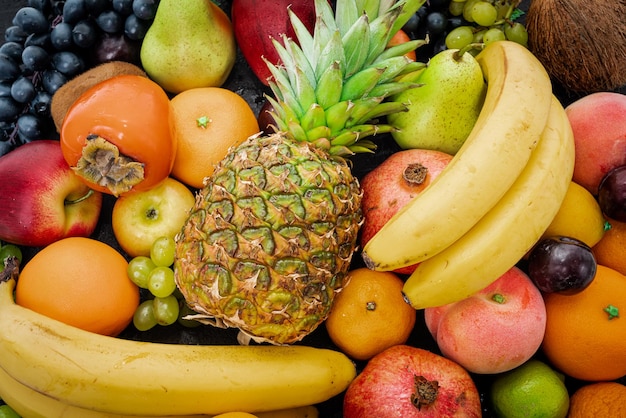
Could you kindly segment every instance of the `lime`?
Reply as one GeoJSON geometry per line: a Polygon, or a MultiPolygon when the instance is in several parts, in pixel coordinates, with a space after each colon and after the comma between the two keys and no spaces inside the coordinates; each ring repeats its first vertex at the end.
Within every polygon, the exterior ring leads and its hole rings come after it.
{"type": "Polygon", "coordinates": [[[495,378],[492,384],[490,395],[493,407],[497,416],[504,418],[537,418],[541,417],[562,418],[566,417],[569,406],[569,395],[562,376],[542,361],[532,359],[518,367],[495,378]]]}

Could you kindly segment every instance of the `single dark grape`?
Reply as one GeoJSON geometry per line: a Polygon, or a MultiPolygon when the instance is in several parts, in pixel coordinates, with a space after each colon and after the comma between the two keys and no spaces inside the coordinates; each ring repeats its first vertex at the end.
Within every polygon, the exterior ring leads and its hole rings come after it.
{"type": "Polygon", "coordinates": [[[86,5],[84,0],[66,0],[63,7],[63,22],[71,24],[75,24],[84,19],[88,17],[88,13],[86,5]]]}
{"type": "Polygon", "coordinates": [[[43,118],[50,117],[50,107],[52,99],[52,95],[45,91],[38,91],[35,96],[31,101],[29,105],[29,111],[34,115],[43,118]]]}
{"type": "Polygon", "coordinates": [[[140,19],[136,15],[132,14],[126,18],[124,25],[124,33],[129,39],[133,40],[138,41],[142,40],[145,36],[152,22],[140,19]]]}
{"type": "Polygon", "coordinates": [[[124,16],[128,16],[129,15],[133,12],[133,0],[112,0],[111,7],[112,5],[113,11],[114,10],[124,16]]]}
{"type": "Polygon", "coordinates": [[[22,76],[17,79],[13,83],[11,87],[11,96],[17,103],[25,104],[31,101],[35,97],[36,93],[35,87],[30,79],[22,76]]]}
{"type": "Polygon", "coordinates": [[[23,110],[23,105],[17,102],[11,97],[0,97],[0,121],[3,122],[13,121],[23,110]]]}
{"type": "Polygon", "coordinates": [[[70,49],[73,45],[72,32],[72,25],[64,22],[61,22],[54,27],[50,33],[52,46],[58,51],[62,51],[70,49]]]}
{"type": "Polygon", "coordinates": [[[405,24],[402,29],[408,34],[412,34],[416,32],[420,23],[420,18],[417,13],[413,13],[410,17],[405,24]]]}
{"type": "Polygon", "coordinates": [[[52,45],[50,38],[50,32],[45,32],[47,33],[31,34],[27,37],[24,43],[24,47],[33,46],[37,46],[41,47],[45,49],[50,49],[52,45]]]}
{"type": "Polygon", "coordinates": [[[620,221],[626,222],[626,166],[619,166],[609,171],[603,178],[600,183],[598,189],[598,202],[603,213],[610,218],[620,221]]]}
{"type": "Polygon", "coordinates": [[[50,62],[50,57],[46,50],[39,46],[34,46],[32,45],[25,48],[22,54],[22,61],[25,67],[33,71],[38,71],[43,70],[47,68],[50,62]]]}
{"type": "Polygon", "coordinates": [[[106,10],[99,14],[95,19],[96,23],[101,30],[105,32],[114,34],[122,32],[124,25],[124,18],[120,14],[113,10],[106,10]]]}
{"type": "Polygon", "coordinates": [[[76,24],[72,30],[72,38],[75,45],[81,48],[88,48],[92,46],[96,41],[98,36],[98,31],[95,23],[89,19],[85,19],[87,20],[82,20],[76,24]]]}
{"type": "Polygon", "coordinates": [[[71,78],[71,77],[75,76],[84,71],[85,67],[84,61],[76,54],[72,52],[68,51],[63,51],[55,53],[52,57],[52,64],[55,69],[64,75],[71,78]]]}
{"type": "Polygon", "coordinates": [[[442,12],[432,12],[427,15],[426,20],[427,29],[429,34],[433,35],[437,35],[443,33],[446,29],[448,23],[446,14],[442,12]]]}
{"type": "Polygon", "coordinates": [[[4,55],[12,59],[17,62],[21,60],[22,54],[24,47],[22,44],[15,42],[4,42],[0,47],[0,54],[4,55]]]}
{"type": "Polygon", "coordinates": [[[141,19],[146,20],[150,20],[154,19],[157,10],[158,2],[155,0],[133,0],[132,5],[132,10],[134,15],[141,19]]]}
{"type": "Polygon", "coordinates": [[[4,80],[6,81],[0,81],[0,97],[11,97],[11,87],[13,83],[12,81],[8,81],[4,80]]]}
{"type": "Polygon", "coordinates": [[[13,80],[17,78],[21,73],[19,66],[14,60],[4,55],[0,55],[0,80],[13,80]]]}
{"type": "Polygon", "coordinates": [[[103,63],[113,61],[123,61],[135,64],[140,66],[140,54],[141,42],[131,40],[123,34],[109,34],[103,33],[99,40],[93,48],[90,48],[92,54],[91,59],[94,64],[103,63]]]}
{"type": "Polygon", "coordinates": [[[19,138],[23,143],[27,143],[36,140],[43,139],[44,129],[45,131],[45,125],[42,119],[34,115],[26,113],[20,116],[17,121],[17,133],[19,138]]]}
{"type": "Polygon", "coordinates": [[[62,86],[68,81],[68,77],[56,70],[52,69],[48,69],[43,72],[42,77],[42,85],[45,91],[52,95],[62,86]]]}
{"type": "Polygon", "coordinates": [[[5,31],[5,41],[10,42],[16,42],[20,44],[24,43],[28,35],[22,28],[16,25],[13,25],[8,27],[5,31]]]}
{"type": "Polygon", "coordinates": [[[49,24],[48,20],[41,10],[31,7],[26,6],[19,9],[16,13],[12,21],[13,24],[20,27],[24,32],[29,34],[36,33],[46,33],[49,29],[49,24]]]}
{"type": "Polygon", "coordinates": [[[535,284],[542,292],[549,293],[574,294],[579,292],[586,288],[595,277],[597,263],[590,247],[581,241],[573,238],[557,236],[542,239],[531,251],[528,258],[528,275],[535,284]]]}

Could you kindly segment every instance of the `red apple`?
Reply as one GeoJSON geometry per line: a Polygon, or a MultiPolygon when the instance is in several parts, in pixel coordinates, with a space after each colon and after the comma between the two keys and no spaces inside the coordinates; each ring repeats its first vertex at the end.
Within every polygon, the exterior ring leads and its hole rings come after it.
{"type": "Polygon", "coordinates": [[[369,360],[362,372],[350,384],[345,394],[343,406],[343,418],[372,418],[462,417],[469,418],[482,416],[479,393],[471,377],[466,370],[456,363],[444,357],[423,349],[405,345],[396,345],[382,352],[369,360]]]}
{"type": "Polygon", "coordinates": [[[102,205],[102,194],[87,187],[68,165],[64,158],[58,140],[38,140],[22,145],[0,158],[0,240],[19,245],[38,247],[45,246],[62,238],[75,236],[88,237],[93,233],[98,222],[102,205]]]}
{"type": "Polygon", "coordinates": [[[546,309],[542,295],[527,275],[517,267],[513,267],[493,283],[474,295],[461,301],[434,308],[426,308],[424,312],[427,327],[444,356],[458,363],[471,372],[482,374],[501,373],[517,367],[532,357],[541,346],[546,326],[546,309]]]}
{"type": "Polygon", "coordinates": [[[296,39],[295,34],[291,25],[288,12],[289,7],[299,18],[311,32],[316,20],[314,2],[310,0],[232,0],[231,18],[236,41],[243,55],[253,72],[263,84],[268,85],[268,78],[272,75],[262,57],[276,65],[281,61],[271,39],[276,39],[282,44],[281,36],[285,34],[292,39],[296,39]]]}
{"type": "MultiPolygon", "coordinates": [[[[409,149],[394,153],[382,163],[365,175],[361,182],[363,193],[362,206],[364,217],[364,222],[361,229],[360,243],[362,247],[371,239],[396,212],[424,190],[439,174],[447,165],[454,156],[437,150],[416,149],[409,149]]],[[[395,270],[396,273],[405,274],[411,274],[417,265],[412,265],[395,270]]]]}
{"type": "Polygon", "coordinates": [[[158,185],[148,190],[122,195],[115,202],[112,213],[112,226],[115,237],[118,243],[125,252],[132,257],[139,256],[149,256],[151,247],[156,239],[163,236],[174,237],[181,229],[195,201],[194,195],[189,188],[182,183],[169,177],[158,185]]]}
{"type": "Polygon", "coordinates": [[[573,175],[573,180],[587,189],[594,195],[598,193],[598,186],[603,177],[612,169],[626,164],[626,95],[612,92],[598,92],[583,97],[572,103],[565,109],[574,134],[575,146],[575,163],[573,175]]]}

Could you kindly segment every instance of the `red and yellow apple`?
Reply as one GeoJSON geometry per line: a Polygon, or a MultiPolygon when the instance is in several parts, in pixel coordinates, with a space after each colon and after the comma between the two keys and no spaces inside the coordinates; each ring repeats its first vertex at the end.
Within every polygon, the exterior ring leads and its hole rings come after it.
{"type": "Polygon", "coordinates": [[[185,185],[169,176],[158,185],[148,190],[122,195],[115,201],[112,212],[112,226],[114,235],[121,248],[131,257],[150,255],[150,248],[156,239],[163,236],[174,237],[181,229],[195,201],[194,193],[185,185]]]}
{"type": "MultiPolygon", "coordinates": [[[[439,174],[447,165],[453,156],[440,151],[423,149],[410,149],[394,153],[362,178],[361,184],[363,192],[362,207],[364,222],[361,229],[360,242],[362,247],[404,206],[412,199],[421,193],[439,174]]],[[[401,274],[411,274],[417,265],[412,265],[395,270],[395,272],[401,274]]]]}
{"type": "Polygon", "coordinates": [[[0,240],[19,245],[37,247],[42,247],[66,237],[88,237],[93,233],[99,220],[102,204],[102,194],[91,189],[75,174],[64,159],[59,142],[54,140],[38,140],[22,145],[0,158],[0,223],[0,240]]]}
{"type": "Polygon", "coordinates": [[[568,105],[565,110],[573,130],[575,143],[575,163],[573,177],[574,181],[589,190],[592,194],[596,195],[602,178],[612,169],[626,164],[626,95],[613,92],[598,92],[583,97],[568,105]]]}
{"type": "Polygon", "coordinates": [[[532,357],[541,346],[546,326],[546,308],[542,295],[525,273],[517,267],[513,267],[489,286],[466,299],[439,307],[426,308],[424,312],[426,325],[444,356],[458,363],[471,372],[481,374],[501,373],[517,367],[532,357]]]}
{"type": "Polygon", "coordinates": [[[424,349],[406,345],[397,345],[387,349],[370,359],[363,370],[350,384],[345,394],[343,405],[343,418],[391,418],[460,417],[469,418],[482,416],[479,393],[469,373],[458,364],[444,357],[424,349]]]}

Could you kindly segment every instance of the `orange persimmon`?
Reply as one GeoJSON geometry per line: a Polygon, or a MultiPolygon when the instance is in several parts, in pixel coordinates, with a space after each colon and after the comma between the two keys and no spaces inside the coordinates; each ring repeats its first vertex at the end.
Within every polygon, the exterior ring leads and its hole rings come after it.
{"type": "Polygon", "coordinates": [[[69,109],[63,121],[60,134],[60,141],[63,154],[68,163],[87,185],[96,190],[118,196],[131,191],[140,191],[150,189],[169,176],[174,162],[176,147],[173,132],[169,97],[160,86],[148,78],[134,75],[120,75],[96,84],[81,95],[69,109]]]}

